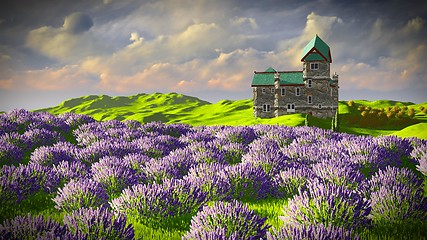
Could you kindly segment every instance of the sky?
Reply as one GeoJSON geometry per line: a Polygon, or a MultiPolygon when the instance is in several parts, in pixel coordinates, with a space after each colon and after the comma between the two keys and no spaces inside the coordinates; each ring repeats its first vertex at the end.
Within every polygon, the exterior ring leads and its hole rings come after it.
{"type": "Polygon", "coordinates": [[[304,46],[317,34],[330,46],[332,56],[331,73],[336,72],[339,76],[340,100],[361,99],[385,99],[416,102],[427,102],[427,1],[421,0],[401,1],[335,0],[216,0],[142,0],[66,0],[46,1],[5,0],[0,2],[0,110],[7,111],[17,108],[34,109],[55,106],[67,99],[93,94],[97,95],[126,96],[140,93],[175,92],[193,96],[212,102],[227,99],[231,100],[252,98],[251,82],[255,71],[262,71],[271,66],[277,70],[302,70],[301,56],[304,46]]]}

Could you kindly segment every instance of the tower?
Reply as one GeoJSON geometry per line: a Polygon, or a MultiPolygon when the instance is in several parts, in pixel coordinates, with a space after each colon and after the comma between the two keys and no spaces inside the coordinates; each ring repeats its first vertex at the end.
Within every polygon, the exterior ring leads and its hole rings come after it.
{"type": "Polygon", "coordinates": [[[330,49],[328,45],[319,37],[316,35],[304,48],[302,57],[301,62],[303,62],[303,77],[305,81],[308,79],[316,80],[317,79],[330,79],[330,63],[332,63],[332,59],[330,49]]]}

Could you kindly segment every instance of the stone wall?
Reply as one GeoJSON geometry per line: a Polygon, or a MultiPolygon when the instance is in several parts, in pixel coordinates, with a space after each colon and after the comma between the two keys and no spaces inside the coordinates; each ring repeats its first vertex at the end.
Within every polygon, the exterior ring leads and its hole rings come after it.
{"type": "Polygon", "coordinates": [[[313,62],[303,62],[303,76],[305,84],[306,85],[280,86],[278,81],[275,81],[275,85],[269,86],[259,86],[253,88],[254,106],[254,116],[262,118],[270,118],[293,113],[297,113],[310,114],[316,117],[326,118],[327,117],[334,117],[338,106],[338,75],[334,74],[333,78],[336,82],[336,86],[330,86],[330,63],[323,61],[317,61],[313,62]],[[310,63],[315,63],[319,64],[319,68],[315,70],[310,69],[310,63]],[[270,111],[267,112],[263,111],[263,104],[270,104],[270,111]],[[285,95],[280,94],[283,87],[285,90],[285,95]],[[311,104],[308,100],[308,96],[311,96],[311,104]],[[310,79],[311,81],[311,87],[308,85],[310,79]],[[299,88],[299,95],[295,94],[299,88]],[[289,109],[288,106],[294,106],[294,108],[289,109]],[[261,90],[265,88],[265,92],[261,90]]]}
{"type": "Polygon", "coordinates": [[[321,78],[329,78],[330,76],[330,63],[325,61],[311,61],[309,62],[304,62],[303,65],[303,75],[304,79],[307,78],[314,78],[312,79],[321,78]],[[310,65],[311,63],[315,63],[319,64],[319,69],[315,70],[310,69],[310,65]]]}

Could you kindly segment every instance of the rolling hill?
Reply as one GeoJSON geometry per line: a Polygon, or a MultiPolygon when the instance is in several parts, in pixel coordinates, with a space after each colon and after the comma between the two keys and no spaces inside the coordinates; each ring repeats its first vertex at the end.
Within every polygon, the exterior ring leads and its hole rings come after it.
{"type": "MultiPolygon", "coordinates": [[[[181,123],[193,125],[242,125],[265,124],[280,124],[290,126],[301,126],[305,124],[305,114],[294,114],[268,119],[254,118],[253,113],[253,105],[252,100],[223,100],[216,103],[210,103],[193,97],[175,93],[164,94],[160,93],[140,94],[129,96],[110,97],[106,95],[91,95],[67,100],[56,106],[34,111],[44,111],[56,114],[71,112],[88,115],[99,121],[116,119],[121,120],[136,120],[144,123],[155,121],[160,121],[166,123],[181,123]]],[[[354,100],[354,105],[350,106],[344,101],[339,101],[339,110],[341,121],[340,127],[341,131],[360,135],[388,135],[392,134],[403,137],[414,136],[427,139],[427,114],[418,110],[422,106],[427,107],[427,103],[421,104],[416,104],[409,102],[401,102],[386,100],[369,101],[363,100],[354,100]],[[373,109],[382,109],[396,106],[416,109],[416,115],[407,122],[393,120],[379,126],[369,126],[369,120],[367,126],[355,124],[348,119],[360,118],[360,113],[357,108],[361,106],[368,106],[373,109]]],[[[330,128],[332,119],[320,119],[309,116],[309,125],[325,128],[330,128]]]]}

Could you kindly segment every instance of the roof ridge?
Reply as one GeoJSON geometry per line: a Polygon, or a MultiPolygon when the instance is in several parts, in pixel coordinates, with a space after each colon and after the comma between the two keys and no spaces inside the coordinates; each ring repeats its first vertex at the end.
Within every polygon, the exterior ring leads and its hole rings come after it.
{"type": "Polygon", "coordinates": [[[254,74],[268,74],[283,73],[300,73],[304,71],[298,70],[292,70],[290,71],[282,71],[270,72],[264,71],[260,72],[258,71],[254,71],[254,74]]]}

